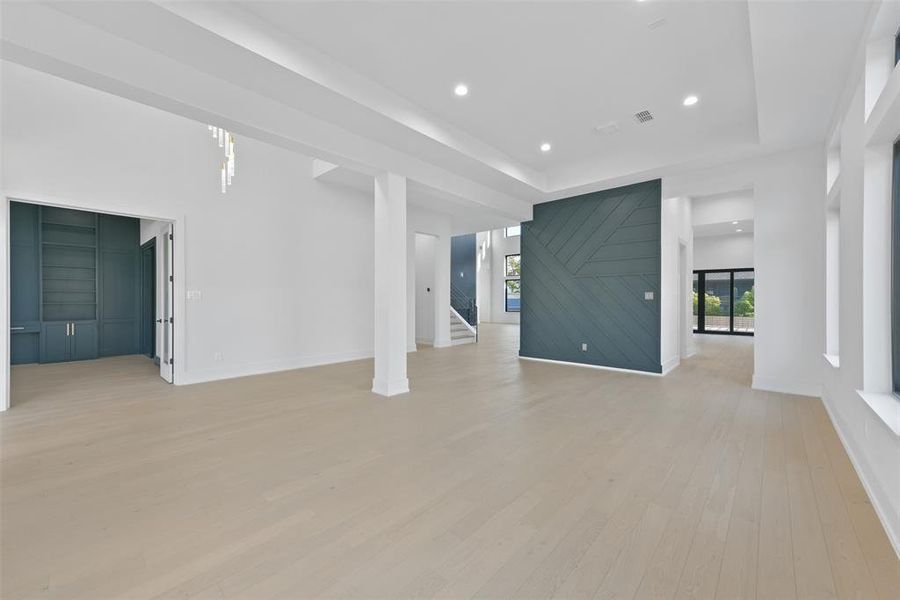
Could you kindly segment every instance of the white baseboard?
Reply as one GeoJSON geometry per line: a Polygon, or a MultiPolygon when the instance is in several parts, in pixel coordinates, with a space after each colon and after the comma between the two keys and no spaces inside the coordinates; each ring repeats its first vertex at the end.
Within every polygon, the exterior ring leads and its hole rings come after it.
{"type": "Polygon", "coordinates": [[[678,356],[670,358],[662,363],[662,371],[661,375],[665,376],[667,374],[676,368],[680,365],[680,358],[678,356]]]}
{"type": "Polygon", "coordinates": [[[238,365],[224,366],[220,368],[189,370],[175,381],[176,385],[187,385],[283,371],[371,358],[375,355],[372,349],[351,352],[301,356],[271,361],[238,365]]]}
{"type": "Polygon", "coordinates": [[[661,377],[664,374],[652,372],[632,369],[619,368],[581,363],[531,357],[519,355],[520,359],[545,363],[595,369],[632,374],[661,377]]]}
{"type": "Polygon", "coordinates": [[[403,378],[392,381],[373,379],[373,383],[372,392],[376,394],[388,397],[402,394],[409,393],[409,382],[408,378],[403,378]]]}
{"type": "Polygon", "coordinates": [[[867,495],[899,560],[900,558],[900,515],[890,516],[893,514],[889,509],[891,501],[891,496],[885,493],[876,478],[870,477],[866,464],[861,458],[855,446],[847,441],[853,437],[846,434],[847,428],[844,422],[832,407],[832,402],[829,396],[823,393],[822,401],[836,432],[867,495]]]}
{"type": "Polygon", "coordinates": [[[416,340],[416,344],[419,345],[429,346],[433,346],[433,341],[432,339],[418,338],[416,340]]]}
{"type": "Polygon", "coordinates": [[[821,382],[816,382],[796,379],[767,377],[754,374],[752,381],[752,388],[757,390],[777,392],[781,393],[817,397],[821,397],[822,393],[822,386],[821,382]]]}

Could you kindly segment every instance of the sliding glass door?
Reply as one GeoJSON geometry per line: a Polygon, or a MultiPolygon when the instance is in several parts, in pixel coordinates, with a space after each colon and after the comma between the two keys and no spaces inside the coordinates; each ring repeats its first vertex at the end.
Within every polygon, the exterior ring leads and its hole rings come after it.
{"type": "Polygon", "coordinates": [[[703,270],[694,272],[693,287],[693,298],[694,332],[699,333],[729,334],[736,335],[752,335],[754,330],[754,269],[726,269],[724,270],[703,270]]]}

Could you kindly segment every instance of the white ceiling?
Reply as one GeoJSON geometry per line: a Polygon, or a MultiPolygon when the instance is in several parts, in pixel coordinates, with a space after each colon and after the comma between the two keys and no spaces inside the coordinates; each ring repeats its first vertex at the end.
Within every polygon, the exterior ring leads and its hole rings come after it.
{"type": "Polygon", "coordinates": [[[754,229],[754,221],[751,219],[740,220],[735,223],[731,221],[719,223],[714,223],[694,226],[693,231],[694,237],[708,237],[729,235],[751,234],[754,229]]]}
{"type": "Polygon", "coordinates": [[[545,172],[574,163],[646,155],[671,160],[699,146],[716,147],[756,141],[756,104],[747,7],[743,2],[626,2],[439,3],[325,2],[304,3],[256,2],[245,4],[245,8],[292,35],[531,168],[545,172]],[[632,115],[648,108],[657,119],[650,125],[637,125],[632,115]],[[620,133],[600,136],[593,128],[617,121],[620,133]],[[470,95],[460,99],[451,92],[458,81],[468,84],[470,95]],[[683,107],[682,99],[693,92],[702,99],[695,107],[683,107]],[[552,142],[553,150],[545,155],[538,148],[542,141],[552,142]],[[647,25],[664,18],[665,24],[654,30],[647,25]]]}
{"type": "Polygon", "coordinates": [[[246,135],[366,173],[387,170],[401,172],[447,199],[448,213],[473,204],[506,220],[528,220],[532,203],[794,147],[823,143],[870,13],[871,3],[852,0],[725,0],[697,2],[675,0],[450,2],[114,2],[2,3],[2,58],[203,122],[214,122],[246,135]],[[636,125],[632,114],[648,108],[656,117],[652,125],[636,125]],[[592,128],[616,121],[621,131],[604,137],[592,128]],[[458,99],[451,91],[460,80],[469,85],[470,95],[458,99]],[[701,100],[689,109],[680,103],[689,92],[701,100]],[[548,155],[537,150],[543,140],[554,144],[548,155]]]}

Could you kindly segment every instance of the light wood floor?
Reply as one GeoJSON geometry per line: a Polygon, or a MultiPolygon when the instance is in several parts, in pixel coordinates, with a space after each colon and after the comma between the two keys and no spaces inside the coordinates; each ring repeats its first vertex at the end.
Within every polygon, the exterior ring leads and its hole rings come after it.
{"type": "Polygon", "coordinates": [[[7,598],[470,598],[670,598],[898,598],[900,567],[819,400],[751,391],[752,340],[710,336],[700,342],[700,353],[664,379],[517,360],[515,327],[484,327],[481,344],[422,351],[410,357],[411,394],[387,399],[369,394],[373,365],[365,361],[186,387],[164,385],[147,359],[130,357],[75,364],[20,367],[13,369],[13,409],[2,416],[2,597],[7,598]]]}

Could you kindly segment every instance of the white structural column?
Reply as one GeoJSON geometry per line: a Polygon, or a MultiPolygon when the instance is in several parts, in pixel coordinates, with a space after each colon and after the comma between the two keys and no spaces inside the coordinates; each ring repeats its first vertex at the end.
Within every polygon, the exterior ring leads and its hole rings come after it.
{"type": "Polygon", "coordinates": [[[383,173],[375,177],[374,186],[374,264],[375,286],[374,368],[373,391],[385,397],[409,392],[407,373],[407,270],[408,266],[407,245],[407,182],[405,177],[391,173],[383,173]]]}

